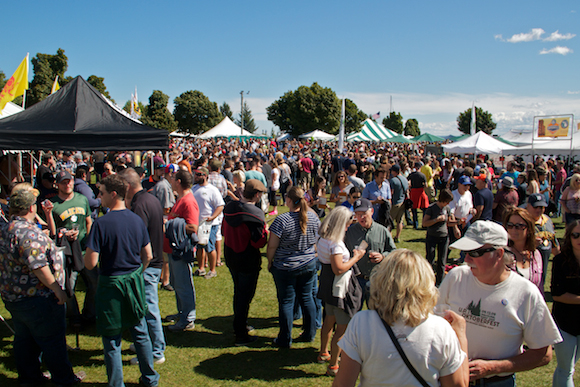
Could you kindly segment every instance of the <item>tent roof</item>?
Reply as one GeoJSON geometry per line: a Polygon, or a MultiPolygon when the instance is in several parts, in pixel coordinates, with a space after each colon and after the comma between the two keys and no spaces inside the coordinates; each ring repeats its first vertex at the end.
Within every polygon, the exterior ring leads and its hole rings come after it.
{"type": "Polygon", "coordinates": [[[347,141],[365,141],[388,142],[411,143],[415,142],[412,140],[408,140],[404,137],[379,124],[372,120],[367,118],[364,122],[360,132],[351,134],[347,137],[347,141]]]}
{"type": "Polygon", "coordinates": [[[314,130],[314,131],[300,135],[299,138],[303,138],[305,139],[312,138],[316,140],[324,140],[328,141],[337,139],[335,135],[332,135],[320,130],[314,130]]]}
{"type": "Polygon", "coordinates": [[[239,126],[232,122],[230,118],[226,116],[222,121],[211,129],[198,136],[198,138],[204,139],[218,137],[253,137],[254,135],[250,132],[246,130],[242,130],[239,126]]]}
{"type": "Polygon", "coordinates": [[[545,155],[580,156],[580,134],[571,139],[562,139],[546,141],[534,141],[533,145],[526,145],[515,147],[512,149],[504,151],[504,154],[509,155],[529,155],[534,154],[545,155]]]}
{"type": "Polygon", "coordinates": [[[445,139],[441,137],[427,133],[424,133],[420,135],[412,138],[414,141],[419,142],[440,142],[445,141],[445,139]]]}
{"type": "Polygon", "coordinates": [[[0,119],[7,117],[20,112],[24,110],[22,107],[11,102],[8,102],[4,108],[0,113],[0,119]]]}
{"type": "Polygon", "coordinates": [[[128,117],[124,114],[79,75],[58,91],[22,112],[0,120],[0,149],[55,150],[124,150],[128,149],[137,150],[164,149],[168,148],[168,131],[150,127],[128,117]]]}
{"type": "Polygon", "coordinates": [[[483,132],[479,131],[474,135],[462,140],[454,142],[450,144],[443,144],[442,146],[445,152],[450,153],[457,153],[461,154],[470,153],[499,154],[505,150],[514,149],[514,147],[497,140],[483,132]]]}

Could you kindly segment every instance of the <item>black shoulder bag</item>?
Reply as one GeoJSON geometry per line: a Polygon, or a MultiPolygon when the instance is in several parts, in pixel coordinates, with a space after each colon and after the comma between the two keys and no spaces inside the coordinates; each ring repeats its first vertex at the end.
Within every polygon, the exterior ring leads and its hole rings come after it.
{"type": "Polygon", "coordinates": [[[400,355],[410,371],[421,384],[422,386],[426,387],[430,387],[428,383],[424,379],[416,370],[410,362],[404,352],[393,332],[392,328],[379,316],[392,341],[400,355]]]}

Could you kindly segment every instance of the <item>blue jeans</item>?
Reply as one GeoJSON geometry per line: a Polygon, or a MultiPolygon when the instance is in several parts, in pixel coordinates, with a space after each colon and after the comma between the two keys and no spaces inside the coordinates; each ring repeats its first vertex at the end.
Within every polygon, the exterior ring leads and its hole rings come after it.
{"type": "Polygon", "coordinates": [[[509,378],[505,380],[493,382],[489,382],[484,378],[476,380],[474,385],[476,386],[487,387],[515,387],[516,385],[515,374],[509,378]]]}
{"type": "Polygon", "coordinates": [[[555,350],[557,362],[557,366],[553,375],[553,387],[574,387],[573,377],[575,366],[579,356],[580,350],[580,336],[574,336],[561,330],[560,331],[563,341],[555,345],[555,350]]]}
{"type": "MultiPolygon", "coordinates": [[[[147,325],[144,317],[139,323],[130,329],[135,346],[140,369],[142,382],[147,386],[157,386],[159,381],[159,374],[154,370],[153,363],[152,345],[147,330],[147,325]]],[[[106,367],[108,379],[110,387],[124,387],[123,376],[121,348],[122,334],[112,336],[103,336],[102,339],[104,350],[104,359],[106,367]]]]}
{"type": "Polygon", "coordinates": [[[153,349],[153,357],[156,359],[160,359],[164,357],[165,341],[159,307],[158,288],[161,272],[161,268],[153,268],[149,267],[143,272],[145,286],[146,302],[148,307],[148,311],[145,317],[153,349]]]}
{"type": "Polygon", "coordinates": [[[231,274],[234,286],[233,307],[234,317],[233,324],[234,332],[237,338],[244,338],[248,336],[247,327],[247,320],[249,312],[249,308],[252,300],[255,294],[257,283],[259,275],[259,271],[242,272],[234,269],[228,266],[231,274]]]}
{"type": "Polygon", "coordinates": [[[313,293],[313,282],[316,281],[316,267],[317,259],[314,259],[300,269],[290,271],[286,270],[282,270],[272,267],[271,271],[277,288],[277,296],[279,304],[279,317],[280,331],[277,338],[279,346],[290,346],[292,341],[291,334],[293,322],[293,316],[294,302],[297,297],[304,314],[303,324],[304,330],[303,336],[307,339],[314,339],[316,332],[316,308],[313,293]]]}
{"type": "MultiPolygon", "coordinates": [[[[323,311],[322,300],[317,297],[318,293],[319,276],[317,274],[317,277],[313,283],[313,295],[316,308],[316,328],[319,329],[322,327],[322,321],[323,311]]],[[[293,321],[301,319],[303,315],[302,310],[298,301],[299,300],[295,300],[293,315],[293,321]]],[[[321,270],[321,265],[320,261],[317,261],[317,272],[321,270]]]]}
{"type": "Polygon", "coordinates": [[[40,358],[41,352],[43,360],[52,376],[52,380],[55,384],[70,385],[77,380],[74,374],[68,357],[66,341],[65,305],[58,305],[56,298],[30,297],[17,302],[5,302],[6,309],[11,313],[15,331],[13,346],[15,359],[19,382],[35,384],[40,382],[43,378],[40,368],[40,358]]]}
{"type": "Polygon", "coordinates": [[[360,275],[356,277],[361,287],[362,291],[362,294],[361,311],[365,301],[368,309],[368,303],[370,295],[370,279],[366,279],[361,275],[360,275]]]}
{"type": "Polygon", "coordinates": [[[176,297],[177,307],[179,318],[178,326],[183,327],[190,323],[194,323],[196,316],[196,304],[195,291],[193,279],[193,263],[189,263],[182,260],[175,260],[171,257],[169,261],[170,271],[170,283],[174,288],[176,297]]]}

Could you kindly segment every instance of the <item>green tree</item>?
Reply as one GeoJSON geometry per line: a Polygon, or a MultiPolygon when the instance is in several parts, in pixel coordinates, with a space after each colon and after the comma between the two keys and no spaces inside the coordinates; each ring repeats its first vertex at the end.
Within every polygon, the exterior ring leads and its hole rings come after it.
{"type": "Polygon", "coordinates": [[[223,103],[219,108],[219,109],[225,119],[226,116],[230,118],[230,120],[234,121],[234,119],[233,114],[229,105],[225,102],[223,102],[223,103]]]}
{"type": "Polygon", "coordinates": [[[421,133],[417,120],[413,118],[414,119],[408,119],[405,124],[404,130],[403,134],[407,136],[411,136],[415,137],[420,135],[421,133]]]}
{"type": "Polygon", "coordinates": [[[37,53],[36,57],[33,57],[31,61],[33,66],[34,77],[29,86],[26,97],[26,105],[31,106],[44,99],[50,94],[52,86],[56,76],[58,75],[60,80],[65,82],[59,82],[61,86],[67,83],[67,79],[64,75],[68,68],[68,59],[65,54],[65,50],[58,48],[56,55],[37,53]]]}
{"type": "Polygon", "coordinates": [[[252,133],[256,132],[258,128],[255,123],[250,109],[246,102],[244,102],[243,108],[240,117],[235,120],[236,125],[240,126],[240,128],[242,123],[241,121],[241,117],[243,114],[243,129],[244,129],[252,133]]]}
{"type": "MultiPolygon", "coordinates": [[[[168,95],[165,94],[161,91],[155,89],[149,99],[149,105],[141,109],[142,111],[141,122],[147,125],[157,128],[165,129],[171,132],[177,130],[177,124],[174,117],[168,109],[167,106],[169,99],[168,95]]],[[[141,106],[140,101],[139,104],[141,106]]]]}
{"type": "MultiPolygon", "coordinates": [[[[480,107],[476,107],[476,132],[481,131],[485,132],[487,134],[491,135],[497,124],[493,121],[491,113],[485,111],[480,107]]],[[[464,133],[470,134],[470,130],[471,118],[472,109],[470,108],[465,111],[459,114],[457,118],[458,130],[464,133]]]]}
{"type": "Polygon", "coordinates": [[[400,113],[390,112],[389,116],[384,118],[382,122],[385,127],[399,134],[403,134],[403,119],[400,113]]]}
{"type": "MultiPolygon", "coordinates": [[[[123,110],[128,113],[130,114],[131,112],[131,100],[128,100],[123,107],[123,110]]],[[[142,118],[145,114],[145,111],[147,108],[142,102],[138,101],[138,105],[141,112],[142,118]]]]}
{"type": "Polygon", "coordinates": [[[196,90],[194,91],[188,91],[183,93],[174,99],[175,108],[174,109],[174,116],[180,130],[186,132],[193,134],[203,133],[219,123],[223,119],[223,115],[219,111],[217,103],[211,101],[201,92],[196,90]]]}
{"type": "Polygon", "coordinates": [[[106,89],[106,87],[104,83],[104,77],[99,77],[95,75],[91,75],[87,80],[88,83],[94,87],[103,95],[113,102],[115,102],[111,97],[106,89]]]}
{"type": "Polygon", "coordinates": [[[315,82],[309,87],[305,86],[301,86],[296,90],[287,92],[267,108],[268,119],[278,126],[282,132],[289,133],[295,136],[319,129],[329,133],[336,134],[339,128],[341,107],[340,102],[335,93],[329,88],[324,88],[315,82]]]}
{"type": "Polygon", "coordinates": [[[350,99],[345,99],[345,132],[346,134],[355,132],[359,131],[361,127],[363,122],[367,117],[367,116],[363,111],[358,109],[357,105],[350,99]]]}
{"type": "Polygon", "coordinates": [[[2,90],[6,83],[7,82],[6,77],[3,71],[1,69],[0,71],[0,90],[2,90]]]}

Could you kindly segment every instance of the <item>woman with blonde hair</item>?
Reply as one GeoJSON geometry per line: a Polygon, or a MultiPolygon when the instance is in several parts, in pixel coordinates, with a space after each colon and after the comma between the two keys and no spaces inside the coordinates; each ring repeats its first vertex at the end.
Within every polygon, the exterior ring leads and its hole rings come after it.
{"type": "Polygon", "coordinates": [[[560,200],[563,214],[564,213],[566,224],[569,224],[575,220],[580,220],[580,174],[576,173],[571,176],[570,184],[562,193],[560,200]]]}
{"type": "Polygon", "coordinates": [[[316,308],[313,293],[314,280],[316,282],[317,264],[315,245],[318,238],[318,233],[320,222],[316,214],[310,210],[304,196],[304,192],[299,186],[293,186],[288,192],[286,201],[289,211],[276,217],[269,229],[270,233],[267,250],[268,268],[272,273],[276,287],[279,306],[279,317],[280,331],[274,342],[275,346],[289,348],[292,342],[291,334],[292,330],[294,302],[298,300],[304,314],[303,324],[304,332],[297,340],[304,342],[313,341],[316,334],[316,308]]]}
{"type": "Polygon", "coordinates": [[[322,265],[318,294],[318,298],[324,301],[325,316],[321,333],[321,347],[317,362],[329,361],[326,375],[335,376],[339,368],[340,349],[337,343],[342,337],[351,318],[362,307],[362,290],[356,276],[361,273],[355,265],[364,255],[365,250],[354,250],[352,258],[343,240],[346,230],[352,222],[352,211],[345,206],[339,206],[332,210],[322,223],[319,230],[320,239],[317,244],[318,259],[322,265]],[[336,327],[331,343],[331,352],[328,354],[328,346],[335,323],[336,327]],[[340,289],[344,289],[341,293],[340,289]]]}
{"type": "Polygon", "coordinates": [[[369,310],[359,312],[351,320],[343,337],[339,342],[342,352],[340,371],[335,379],[333,386],[354,386],[360,373],[360,386],[372,385],[417,386],[421,385],[398,354],[398,350],[387,332],[390,328],[404,353],[421,378],[430,386],[467,386],[469,382],[469,372],[467,354],[467,339],[465,333],[465,319],[451,311],[446,311],[442,318],[431,313],[438,300],[438,291],[435,286],[435,279],[432,268],[423,257],[408,249],[398,249],[389,254],[373,271],[371,279],[369,310]]]}

